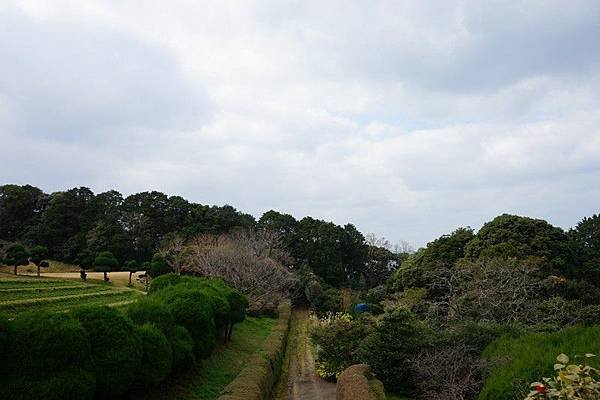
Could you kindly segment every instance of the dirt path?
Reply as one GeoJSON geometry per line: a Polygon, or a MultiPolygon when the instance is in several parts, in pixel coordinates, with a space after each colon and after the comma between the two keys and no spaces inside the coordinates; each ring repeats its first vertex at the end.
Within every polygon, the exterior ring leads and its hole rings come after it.
{"type": "Polygon", "coordinates": [[[293,336],[289,343],[289,365],[287,385],[282,394],[276,397],[277,400],[335,400],[335,391],[336,387],[335,383],[326,382],[318,377],[315,370],[315,363],[310,343],[309,323],[310,325],[308,310],[304,309],[294,309],[292,316],[292,326],[290,332],[293,336]]]}

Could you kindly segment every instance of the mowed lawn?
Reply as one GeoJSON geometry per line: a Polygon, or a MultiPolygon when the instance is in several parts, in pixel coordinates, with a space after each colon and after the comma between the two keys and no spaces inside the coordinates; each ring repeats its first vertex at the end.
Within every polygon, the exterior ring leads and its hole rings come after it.
{"type": "Polygon", "coordinates": [[[39,310],[65,312],[75,307],[87,305],[107,305],[117,307],[129,304],[144,295],[141,291],[99,283],[88,283],[79,281],[17,276],[0,273],[0,313],[12,317],[29,310],[39,310]]]}
{"type": "Polygon", "coordinates": [[[276,319],[268,318],[259,318],[247,317],[243,322],[235,326],[231,342],[216,349],[208,359],[199,361],[197,366],[188,373],[162,385],[158,388],[150,389],[142,393],[136,393],[131,398],[135,400],[208,400],[218,398],[220,393],[238,374],[253,354],[260,349],[275,323],[276,319]]]}

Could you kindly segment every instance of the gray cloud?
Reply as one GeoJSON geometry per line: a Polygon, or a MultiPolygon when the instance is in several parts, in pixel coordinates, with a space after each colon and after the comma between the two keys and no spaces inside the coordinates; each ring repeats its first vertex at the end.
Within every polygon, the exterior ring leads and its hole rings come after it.
{"type": "Polygon", "coordinates": [[[301,217],[308,214],[340,223],[354,222],[361,230],[420,245],[463,224],[475,227],[503,212],[532,215],[567,228],[598,209],[600,194],[600,90],[599,5],[592,1],[562,2],[348,2],[267,1],[200,4],[186,2],[152,3],[91,1],[80,4],[58,0],[51,8],[42,0],[0,5],[0,52],[7,61],[0,63],[0,140],[5,148],[21,150],[6,152],[0,172],[0,182],[32,183],[50,191],[83,184],[102,191],[113,187],[125,193],[155,189],[205,203],[230,203],[257,216],[271,207],[301,217]]]}

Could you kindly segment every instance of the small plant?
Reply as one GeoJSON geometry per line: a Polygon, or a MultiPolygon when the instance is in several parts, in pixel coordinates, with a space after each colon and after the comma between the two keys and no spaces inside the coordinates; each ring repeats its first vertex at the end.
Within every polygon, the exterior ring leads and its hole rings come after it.
{"type": "MultiPolygon", "coordinates": [[[[556,377],[543,379],[544,383],[538,382],[531,383],[532,390],[525,400],[544,399],[571,400],[587,400],[600,399],[600,371],[584,363],[579,365],[569,364],[569,357],[564,354],[560,354],[557,358],[558,363],[554,364],[554,370],[558,372],[556,377]]],[[[584,358],[596,357],[595,355],[587,353],[584,358]]]]}

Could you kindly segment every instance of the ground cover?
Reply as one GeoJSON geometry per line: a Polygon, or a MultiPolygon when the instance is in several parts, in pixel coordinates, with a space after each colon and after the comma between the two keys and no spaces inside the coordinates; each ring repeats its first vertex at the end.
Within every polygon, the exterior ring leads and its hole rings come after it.
{"type": "Polygon", "coordinates": [[[125,288],[117,288],[110,285],[53,279],[17,277],[0,274],[0,312],[10,317],[29,310],[41,310],[61,312],[65,312],[79,306],[98,305],[121,306],[130,303],[145,295],[139,291],[125,288]]]}

